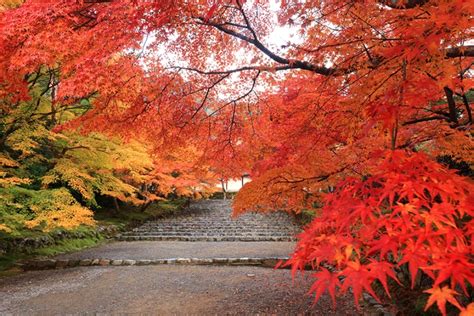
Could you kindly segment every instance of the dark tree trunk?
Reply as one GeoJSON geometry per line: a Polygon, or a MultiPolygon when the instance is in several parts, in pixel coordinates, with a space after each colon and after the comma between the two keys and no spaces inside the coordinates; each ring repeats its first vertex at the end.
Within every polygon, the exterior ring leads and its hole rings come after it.
{"type": "Polygon", "coordinates": [[[153,203],[150,201],[145,202],[142,206],[141,205],[140,212],[142,212],[142,213],[146,211],[146,209],[153,203]]]}
{"type": "Polygon", "coordinates": [[[453,123],[458,124],[457,114],[456,110],[456,106],[454,98],[454,94],[452,90],[450,88],[446,87],[444,87],[444,89],[447,99],[448,104],[450,121],[453,123]]]}
{"type": "Polygon", "coordinates": [[[473,122],[471,109],[466,94],[463,94],[462,96],[463,102],[466,108],[466,110],[468,117],[468,122],[471,123],[473,122]]]}
{"type": "Polygon", "coordinates": [[[118,201],[116,197],[114,197],[113,200],[115,212],[117,214],[121,213],[120,212],[120,207],[118,201]]]}

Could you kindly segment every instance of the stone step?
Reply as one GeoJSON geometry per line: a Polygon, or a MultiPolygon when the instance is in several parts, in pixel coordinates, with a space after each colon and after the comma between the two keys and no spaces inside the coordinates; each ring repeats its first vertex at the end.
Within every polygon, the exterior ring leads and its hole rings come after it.
{"type": "Polygon", "coordinates": [[[257,228],[250,228],[244,229],[232,227],[185,227],[175,226],[177,227],[169,228],[158,227],[148,228],[140,228],[132,230],[136,232],[145,231],[196,231],[200,230],[213,231],[224,231],[245,232],[264,232],[273,231],[296,232],[300,231],[297,229],[285,227],[279,227],[257,228]]]}
{"type": "Polygon", "coordinates": [[[177,227],[173,229],[153,228],[155,229],[137,229],[130,231],[138,233],[147,232],[185,232],[190,233],[203,231],[201,232],[215,232],[219,233],[223,232],[240,233],[267,233],[271,232],[292,233],[296,233],[298,230],[290,229],[280,229],[276,228],[268,229],[241,229],[211,228],[207,228],[203,227],[199,228],[188,229],[177,227]]]}
{"type": "Polygon", "coordinates": [[[117,240],[122,241],[191,241],[189,242],[198,241],[207,241],[211,242],[222,241],[246,241],[250,242],[255,241],[296,241],[296,238],[288,236],[250,236],[252,237],[244,236],[181,236],[149,235],[148,236],[132,235],[121,235],[117,237],[117,240]]]}
{"type": "Polygon", "coordinates": [[[220,236],[225,237],[237,237],[268,236],[270,237],[293,236],[292,234],[288,234],[279,232],[255,233],[257,232],[244,233],[224,232],[216,232],[205,231],[201,232],[193,232],[195,233],[187,232],[153,232],[131,233],[125,233],[121,236],[185,236],[189,237],[198,236],[209,236],[216,237],[220,236]]]}
{"type": "Polygon", "coordinates": [[[258,213],[249,213],[233,219],[229,201],[208,201],[202,200],[193,203],[190,207],[183,211],[182,215],[175,217],[150,221],[128,232],[122,234],[116,238],[121,241],[135,241],[139,240],[160,241],[294,241],[300,229],[291,216],[285,213],[279,213],[275,212],[266,214],[258,213]]]}
{"type": "Polygon", "coordinates": [[[263,223],[254,221],[247,223],[237,222],[215,221],[207,221],[203,222],[197,221],[175,221],[171,222],[155,222],[151,223],[149,222],[141,226],[145,227],[162,226],[167,226],[172,227],[177,225],[188,226],[214,225],[226,226],[245,227],[274,227],[275,225],[280,226],[286,226],[291,227],[290,223],[286,222],[276,223],[266,222],[268,223],[263,223]]]}
{"type": "Polygon", "coordinates": [[[156,221],[152,222],[148,222],[148,224],[157,224],[159,225],[173,223],[199,223],[203,224],[212,223],[222,223],[238,225],[244,225],[242,224],[249,225],[258,225],[263,226],[267,225],[268,226],[276,224],[284,224],[286,225],[291,224],[286,221],[273,221],[259,222],[255,220],[256,219],[250,221],[250,220],[246,222],[244,221],[228,221],[224,219],[220,220],[211,220],[213,221],[205,220],[189,220],[181,219],[179,220],[175,219],[172,221],[162,221],[158,222],[156,221]]]}
{"type": "Polygon", "coordinates": [[[122,234],[123,236],[130,235],[128,236],[139,235],[183,235],[187,236],[210,235],[235,236],[261,235],[264,236],[293,236],[298,235],[298,232],[273,231],[266,231],[262,232],[262,231],[257,232],[257,231],[244,232],[224,231],[200,230],[196,230],[194,231],[151,231],[131,232],[127,232],[122,234]]]}
{"type": "Polygon", "coordinates": [[[277,225],[267,226],[261,226],[249,227],[225,225],[181,225],[177,224],[175,225],[165,226],[160,225],[154,226],[141,226],[134,229],[135,230],[148,230],[152,229],[173,230],[181,229],[184,230],[204,229],[225,230],[249,230],[253,231],[258,230],[279,230],[283,229],[288,230],[298,230],[300,229],[290,226],[281,226],[277,225]]]}
{"type": "Polygon", "coordinates": [[[235,222],[215,221],[211,222],[205,221],[207,222],[189,221],[176,221],[172,222],[167,222],[149,223],[142,225],[145,227],[162,226],[169,226],[171,227],[177,225],[187,226],[212,225],[228,226],[245,227],[272,227],[276,225],[279,226],[287,226],[291,227],[290,223],[286,222],[278,223],[261,223],[253,221],[248,223],[235,222]]]}
{"type": "Polygon", "coordinates": [[[178,216],[171,218],[165,218],[153,221],[172,221],[176,219],[185,220],[201,220],[205,221],[224,220],[231,222],[248,222],[252,221],[256,219],[260,220],[261,219],[266,219],[270,221],[285,221],[292,218],[288,216],[275,217],[271,215],[265,216],[253,215],[248,217],[244,217],[232,218],[230,214],[224,214],[220,216],[213,213],[202,213],[195,216],[178,216]]]}
{"type": "Polygon", "coordinates": [[[197,231],[172,231],[167,232],[159,231],[154,231],[132,232],[127,232],[120,235],[123,236],[143,236],[162,235],[173,236],[177,235],[190,236],[208,235],[227,236],[253,236],[251,235],[260,236],[296,236],[297,232],[268,231],[266,232],[243,232],[221,231],[216,231],[201,230],[197,231]]]}

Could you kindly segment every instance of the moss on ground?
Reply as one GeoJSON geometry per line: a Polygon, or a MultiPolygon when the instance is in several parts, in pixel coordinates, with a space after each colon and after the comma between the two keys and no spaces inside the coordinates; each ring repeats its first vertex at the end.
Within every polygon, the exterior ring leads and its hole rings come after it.
{"type": "Polygon", "coordinates": [[[57,255],[59,254],[72,252],[96,246],[101,243],[105,242],[105,239],[100,236],[97,237],[89,236],[85,238],[81,238],[67,239],[60,241],[53,245],[35,249],[28,253],[20,252],[16,252],[10,253],[0,256],[0,276],[9,275],[8,271],[14,267],[15,263],[19,260],[25,260],[36,257],[45,257],[57,255]]]}
{"type": "Polygon", "coordinates": [[[89,237],[81,239],[70,239],[59,242],[52,246],[37,249],[32,253],[36,256],[52,256],[64,253],[68,253],[92,247],[104,242],[104,238],[100,237],[89,237]]]}

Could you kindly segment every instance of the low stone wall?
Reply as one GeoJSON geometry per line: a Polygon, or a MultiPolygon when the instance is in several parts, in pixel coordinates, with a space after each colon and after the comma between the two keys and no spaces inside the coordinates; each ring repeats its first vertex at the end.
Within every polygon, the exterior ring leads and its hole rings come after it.
{"type": "Polygon", "coordinates": [[[156,265],[241,265],[245,265],[260,266],[274,268],[279,261],[289,259],[286,257],[266,257],[264,258],[174,258],[147,260],[115,259],[98,258],[92,259],[84,259],[80,260],[74,259],[55,259],[33,260],[17,264],[18,267],[26,271],[31,270],[37,270],[60,269],[84,266],[133,266],[156,265]]]}
{"type": "Polygon", "coordinates": [[[102,238],[111,238],[119,233],[119,229],[113,225],[106,226],[99,226],[89,231],[67,231],[63,230],[49,233],[42,236],[35,237],[17,238],[14,237],[0,240],[0,254],[6,254],[14,252],[17,253],[30,253],[39,248],[41,248],[55,245],[62,241],[70,239],[102,238]]]}

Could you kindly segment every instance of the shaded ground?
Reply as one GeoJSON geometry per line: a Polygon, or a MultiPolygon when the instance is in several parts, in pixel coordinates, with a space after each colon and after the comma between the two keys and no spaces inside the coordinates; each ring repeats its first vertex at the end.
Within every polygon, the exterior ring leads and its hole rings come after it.
{"type": "Polygon", "coordinates": [[[44,315],[61,314],[132,313],[162,315],[213,315],[218,314],[235,315],[264,314],[293,315],[297,314],[328,315],[358,315],[350,298],[340,300],[336,311],[332,311],[328,296],[324,297],[312,308],[312,299],[305,295],[312,281],[307,278],[298,278],[293,286],[288,271],[254,267],[194,266],[155,266],[135,267],[85,267],[62,270],[36,271],[8,278],[0,279],[0,314],[23,314],[44,315]]]}
{"type": "Polygon", "coordinates": [[[117,242],[108,244],[74,253],[58,256],[57,259],[81,259],[96,258],[119,259],[131,259],[135,260],[148,259],[175,258],[201,258],[224,257],[282,257],[289,256],[294,249],[295,243],[291,242],[191,242],[149,241],[139,241],[135,242],[117,242]]]}

